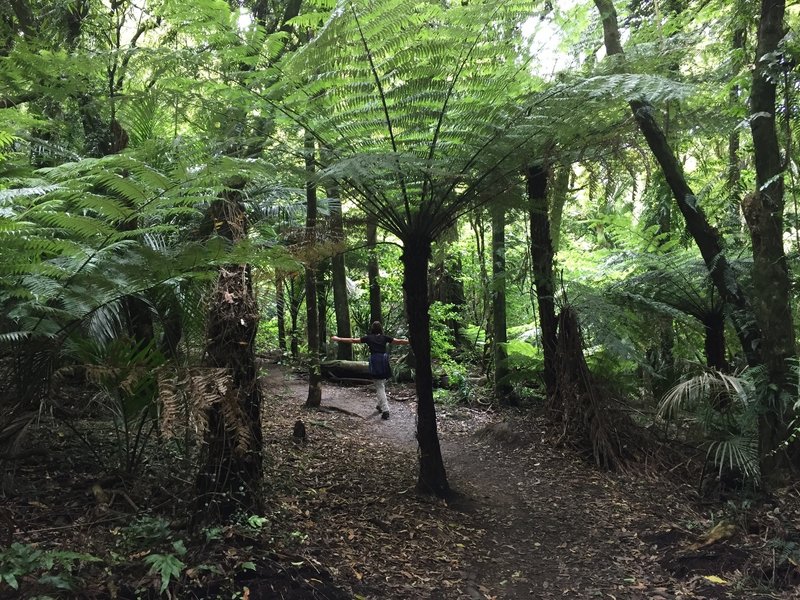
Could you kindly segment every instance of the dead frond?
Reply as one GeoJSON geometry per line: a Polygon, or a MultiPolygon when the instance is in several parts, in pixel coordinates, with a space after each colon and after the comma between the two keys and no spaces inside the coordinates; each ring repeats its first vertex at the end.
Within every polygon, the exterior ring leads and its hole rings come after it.
{"type": "Polygon", "coordinates": [[[251,436],[239,398],[239,393],[229,369],[208,367],[184,368],[169,374],[165,369],[158,373],[158,385],[160,408],[160,428],[163,435],[169,439],[179,438],[200,440],[209,428],[209,411],[216,408],[223,414],[226,430],[235,438],[237,451],[246,452],[251,446],[251,436]]]}
{"type": "Polygon", "coordinates": [[[624,469],[626,463],[625,446],[621,432],[634,427],[628,415],[616,408],[603,390],[594,382],[583,354],[583,342],[576,313],[569,305],[562,310],[558,320],[557,363],[558,367],[556,392],[550,399],[549,408],[552,420],[562,426],[560,440],[567,440],[591,453],[595,462],[599,467],[609,469],[624,469]]]}

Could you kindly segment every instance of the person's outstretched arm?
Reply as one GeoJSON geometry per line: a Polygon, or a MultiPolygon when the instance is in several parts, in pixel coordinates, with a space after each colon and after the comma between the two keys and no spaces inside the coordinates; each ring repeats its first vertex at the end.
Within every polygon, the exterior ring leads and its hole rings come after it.
{"type": "Polygon", "coordinates": [[[393,338],[391,343],[393,344],[400,345],[409,345],[410,343],[411,342],[407,339],[401,338],[393,338]]]}
{"type": "Polygon", "coordinates": [[[329,339],[334,342],[350,343],[352,344],[361,342],[361,338],[345,338],[334,335],[329,339]]]}

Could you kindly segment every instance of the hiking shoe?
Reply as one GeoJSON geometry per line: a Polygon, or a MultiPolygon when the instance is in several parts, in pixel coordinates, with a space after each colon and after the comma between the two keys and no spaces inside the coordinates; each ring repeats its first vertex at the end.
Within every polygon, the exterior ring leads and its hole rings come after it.
{"type": "Polygon", "coordinates": [[[383,411],[382,414],[381,418],[384,420],[388,420],[390,416],[389,411],[383,411]]]}

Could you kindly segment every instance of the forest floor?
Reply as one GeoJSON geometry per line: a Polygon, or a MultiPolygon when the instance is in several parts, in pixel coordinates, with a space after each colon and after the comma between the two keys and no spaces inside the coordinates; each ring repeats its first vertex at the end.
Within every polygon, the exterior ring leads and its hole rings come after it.
{"type": "Polygon", "coordinates": [[[416,407],[413,386],[389,385],[391,418],[384,422],[376,410],[373,386],[351,387],[325,383],[322,411],[312,413],[301,407],[308,385],[285,371],[271,370],[267,386],[272,391],[270,428],[287,436],[295,419],[305,420],[309,437],[304,447],[273,455],[294,465],[304,455],[305,474],[296,482],[305,500],[297,509],[306,516],[308,551],[358,598],[505,599],[604,598],[615,599],[730,598],[800,598],[800,571],[796,562],[800,533],[800,488],[785,489],[768,499],[704,503],[692,486],[656,475],[606,473],[597,470],[568,447],[555,447],[543,419],[520,412],[497,413],[460,406],[437,406],[441,445],[449,482],[456,495],[448,504],[415,494],[417,455],[415,435],[416,407]]]}
{"type": "Polygon", "coordinates": [[[264,515],[240,515],[235,523],[191,533],[185,528],[191,509],[191,481],[177,460],[152,458],[148,472],[164,469],[131,484],[98,471],[98,464],[116,443],[107,427],[94,420],[70,425],[42,421],[28,453],[14,464],[12,492],[0,497],[0,598],[175,599],[477,600],[583,598],[625,599],[800,598],[800,487],[783,488],[761,498],[706,501],[678,473],[609,473],[598,470],[568,446],[554,444],[554,435],[535,412],[444,404],[436,406],[443,458],[454,496],[446,502],[417,494],[416,402],[412,385],[389,384],[390,420],[380,419],[372,386],[324,383],[322,408],[306,409],[307,381],[287,367],[268,363],[263,368],[266,507],[264,515]],[[298,419],[306,425],[305,442],[292,437],[298,419]],[[15,578],[16,590],[9,585],[9,573],[15,578]]]}

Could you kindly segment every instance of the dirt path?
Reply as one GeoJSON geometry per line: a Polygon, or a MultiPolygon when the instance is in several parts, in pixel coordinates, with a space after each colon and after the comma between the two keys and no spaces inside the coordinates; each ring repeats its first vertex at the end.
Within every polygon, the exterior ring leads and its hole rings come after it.
{"type": "MultiPolygon", "coordinates": [[[[451,548],[447,564],[437,566],[440,585],[409,567],[402,571],[409,580],[417,579],[419,588],[397,586],[392,593],[369,585],[370,563],[369,549],[358,555],[367,566],[353,568],[357,575],[353,590],[363,598],[501,599],[610,598],[760,598],[793,597],[740,591],[728,583],[729,574],[746,569],[748,557],[723,542],[710,547],[692,547],[711,523],[694,508],[693,491],[658,478],[604,474],[590,467],[568,449],[553,449],[541,422],[521,415],[501,417],[460,407],[437,407],[443,455],[451,487],[458,492],[458,499],[446,509],[463,527],[464,544],[454,537],[455,557],[451,548]]],[[[325,426],[337,432],[341,426],[353,432],[383,458],[364,464],[360,491],[365,496],[379,497],[386,490],[364,491],[370,480],[366,470],[386,468],[388,462],[416,469],[415,400],[410,386],[389,385],[390,419],[384,422],[375,408],[372,386],[353,387],[325,384],[323,396],[324,414],[335,415],[325,426]]],[[[400,509],[388,507],[376,517],[364,517],[366,523],[378,522],[387,534],[384,545],[412,528],[395,513],[400,509]]],[[[307,390],[303,381],[283,376],[283,395],[301,403],[307,390]]],[[[409,495],[407,470],[399,493],[409,495]]],[[[373,485],[390,487],[395,480],[388,478],[373,485]]],[[[430,514],[431,519],[448,519],[448,515],[430,514]]],[[[381,552],[406,552],[386,546],[381,552]]],[[[422,562],[418,569],[425,569],[425,556],[416,556],[422,562]]],[[[372,514],[366,503],[360,514],[372,514]]]]}

